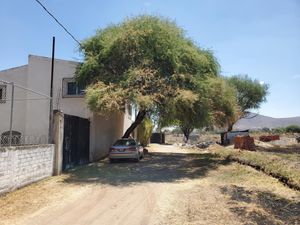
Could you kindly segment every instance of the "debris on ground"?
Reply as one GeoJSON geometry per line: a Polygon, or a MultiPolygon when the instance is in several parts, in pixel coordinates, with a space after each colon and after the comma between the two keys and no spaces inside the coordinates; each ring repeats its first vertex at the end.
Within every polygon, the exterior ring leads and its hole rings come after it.
{"type": "Polygon", "coordinates": [[[207,148],[211,145],[215,143],[212,141],[207,141],[205,142],[201,142],[197,144],[196,143],[196,147],[204,149],[205,148],[207,148]]]}
{"type": "Polygon", "coordinates": [[[205,149],[214,144],[216,143],[213,141],[202,141],[204,142],[194,143],[196,144],[186,143],[176,143],[173,145],[186,148],[190,149],[188,148],[196,148],[205,149]]]}

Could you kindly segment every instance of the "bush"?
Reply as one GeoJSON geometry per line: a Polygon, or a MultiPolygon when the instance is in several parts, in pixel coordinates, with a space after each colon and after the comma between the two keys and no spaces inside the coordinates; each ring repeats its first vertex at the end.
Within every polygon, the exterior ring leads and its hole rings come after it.
{"type": "Polygon", "coordinates": [[[145,118],[142,123],[138,126],[137,130],[138,132],[137,137],[140,142],[144,147],[147,146],[149,140],[151,136],[153,127],[153,124],[151,120],[147,118],[145,118]]]}
{"type": "Polygon", "coordinates": [[[288,126],[285,128],[286,132],[291,133],[300,133],[300,127],[296,125],[292,125],[288,126]]]}
{"type": "Polygon", "coordinates": [[[282,134],[286,132],[286,129],[282,127],[278,127],[280,128],[274,128],[272,129],[272,133],[278,134],[282,134]]]}
{"type": "Polygon", "coordinates": [[[265,132],[270,132],[271,131],[270,128],[266,127],[262,128],[262,131],[265,132]]]}

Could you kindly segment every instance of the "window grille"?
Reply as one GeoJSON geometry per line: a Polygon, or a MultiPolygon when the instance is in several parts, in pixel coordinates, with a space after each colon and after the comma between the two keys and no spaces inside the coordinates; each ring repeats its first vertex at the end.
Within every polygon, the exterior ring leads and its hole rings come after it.
{"type": "Polygon", "coordinates": [[[7,89],[6,85],[0,85],[0,104],[2,104],[6,103],[6,97],[7,89]]]}

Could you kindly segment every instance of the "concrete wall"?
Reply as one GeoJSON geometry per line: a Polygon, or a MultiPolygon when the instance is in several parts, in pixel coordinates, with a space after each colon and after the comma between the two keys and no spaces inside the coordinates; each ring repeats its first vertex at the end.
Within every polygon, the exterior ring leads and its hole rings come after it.
{"type": "MultiPolygon", "coordinates": [[[[19,131],[23,134],[25,133],[25,129],[26,107],[26,102],[20,100],[21,99],[27,98],[27,92],[19,88],[15,88],[15,99],[19,99],[19,100],[15,101],[14,106],[14,111],[15,111],[13,123],[13,130],[19,131]]],[[[27,86],[27,74],[28,66],[26,65],[6,70],[0,71],[0,80],[10,81],[23,86],[27,86]]],[[[9,130],[10,124],[10,117],[11,101],[7,101],[4,103],[0,103],[0,136],[4,132],[9,130]]],[[[11,100],[11,85],[6,85],[6,98],[11,100]]],[[[1,85],[4,84],[0,82],[1,85]]]]}
{"type": "Polygon", "coordinates": [[[121,138],[124,130],[124,114],[119,113],[115,113],[110,116],[106,117],[95,114],[93,116],[91,119],[90,136],[90,160],[93,161],[99,160],[107,155],[110,147],[117,139],[121,138]]]}
{"type": "MultiPolygon", "coordinates": [[[[63,60],[56,59],[54,69],[53,92],[53,109],[67,114],[89,119],[91,123],[90,132],[90,161],[98,160],[107,154],[109,147],[116,139],[120,138],[126,129],[131,125],[136,113],[134,108],[131,116],[128,115],[128,110],[125,111],[125,114],[115,114],[108,117],[101,116],[91,113],[86,104],[83,96],[64,96],[64,91],[63,78],[74,78],[75,71],[78,63],[73,61],[63,60]]],[[[0,71],[0,79],[8,81],[14,81],[18,84],[39,92],[50,95],[50,82],[51,58],[31,55],[29,55],[27,66],[22,67],[5,71],[0,71]]],[[[14,123],[13,129],[19,131],[26,136],[31,136],[48,137],[49,119],[49,100],[28,100],[26,101],[20,101],[14,111],[14,123]]],[[[1,110],[3,107],[0,103],[0,129],[6,131],[9,126],[9,109],[10,104],[6,104],[6,111],[1,110]],[[5,119],[1,120],[1,114],[6,114],[5,119]]],[[[17,94],[22,96],[22,98],[33,99],[41,96],[28,92],[17,94]]]]}
{"type": "MultiPolygon", "coordinates": [[[[53,110],[59,110],[66,114],[77,116],[84,118],[90,118],[90,112],[88,109],[83,96],[80,97],[76,96],[64,98],[63,93],[63,78],[73,78],[76,70],[77,62],[56,59],[54,67],[53,92],[53,110]]],[[[28,74],[28,87],[34,90],[39,91],[48,95],[50,94],[50,80],[51,62],[51,58],[29,55],[28,74]]],[[[48,135],[49,119],[49,101],[28,101],[27,105],[26,122],[26,134],[35,135],[48,135]],[[33,124],[32,121],[36,121],[33,124]]],[[[33,97],[35,94],[30,93],[27,95],[33,97]]]]}
{"type": "Polygon", "coordinates": [[[0,194],[23,186],[30,183],[40,180],[47,177],[51,176],[53,171],[53,163],[54,145],[37,145],[33,146],[29,146],[0,148],[0,194]]]}
{"type": "MultiPolygon", "coordinates": [[[[15,87],[15,99],[17,99],[14,104],[14,118],[13,129],[20,132],[26,136],[48,136],[49,118],[49,100],[30,100],[33,99],[42,98],[43,97],[34,93],[15,87]],[[20,99],[31,99],[25,101],[20,99]]],[[[29,55],[28,60],[28,65],[0,71],[0,79],[10,82],[14,82],[17,84],[50,96],[50,82],[51,58],[29,55]]],[[[63,95],[63,78],[73,78],[78,63],[76,62],[56,59],[54,69],[53,92],[53,109],[60,110],[67,114],[87,118],[91,115],[85,102],[83,96],[65,97],[63,95]]],[[[10,101],[5,102],[7,103],[0,104],[0,134],[9,129],[10,101]]],[[[7,97],[11,99],[11,89],[10,85],[7,85],[7,97]]]]}

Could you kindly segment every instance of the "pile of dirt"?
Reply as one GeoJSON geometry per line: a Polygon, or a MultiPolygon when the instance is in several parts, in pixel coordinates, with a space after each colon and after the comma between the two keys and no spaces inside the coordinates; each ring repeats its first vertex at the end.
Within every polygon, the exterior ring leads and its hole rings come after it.
{"type": "Polygon", "coordinates": [[[281,147],[286,147],[293,146],[298,144],[295,138],[283,137],[279,140],[276,140],[268,142],[264,142],[257,140],[255,140],[255,145],[258,147],[266,148],[281,147]]]}
{"type": "Polygon", "coordinates": [[[255,146],[259,148],[259,147],[262,148],[271,148],[275,146],[273,144],[269,142],[267,143],[268,142],[263,142],[258,140],[254,140],[255,146]]]}

